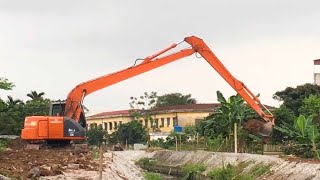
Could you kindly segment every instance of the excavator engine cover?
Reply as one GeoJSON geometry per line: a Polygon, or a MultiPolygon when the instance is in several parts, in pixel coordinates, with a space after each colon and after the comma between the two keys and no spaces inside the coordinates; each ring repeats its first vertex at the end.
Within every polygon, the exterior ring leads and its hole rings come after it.
{"type": "Polygon", "coordinates": [[[85,138],[85,129],[78,123],[73,120],[73,119],[65,117],[51,116],[30,116],[32,117],[27,117],[25,120],[24,129],[23,129],[21,134],[21,138],[25,140],[81,140],[85,138]]]}

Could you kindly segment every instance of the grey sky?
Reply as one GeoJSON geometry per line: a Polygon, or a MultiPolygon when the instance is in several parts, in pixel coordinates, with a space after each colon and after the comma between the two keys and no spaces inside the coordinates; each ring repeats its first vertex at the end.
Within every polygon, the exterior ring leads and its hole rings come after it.
{"type": "MultiPolygon", "coordinates": [[[[16,98],[26,99],[26,94],[32,90],[44,91],[47,97],[53,99],[64,99],[72,88],[81,82],[131,66],[136,58],[142,58],[152,54],[166,47],[172,43],[182,40],[185,36],[196,35],[205,41],[235,77],[242,81],[256,94],[260,93],[263,103],[271,105],[278,105],[271,97],[276,91],[281,90],[288,86],[294,86],[313,81],[313,60],[319,58],[320,26],[319,22],[320,16],[320,1],[277,0],[259,1],[255,0],[235,1],[225,1],[211,0],[201,1],[173,0],[152,1],[148,0],[134,1],[75,1],[58,0],[54,1],[32,0],[26,1],[0,0],[0,77],[5,76],[16,84],[14,90],[6,92],[0,92],[2,98],[9,94],[16,98]]],[[[203,59],[197,59],[194,55],[102,90],[88,96],[85,100],[85,105],[94,113],[102,111],[109,111],[129,108],[129,96],[138,96],[144,92],[156,91],[160,94],[173,92],[190,93],[201,103],[216,102],[216,91],[220,89],[227,97],[236,93],[229,86],[203,59]]]]}

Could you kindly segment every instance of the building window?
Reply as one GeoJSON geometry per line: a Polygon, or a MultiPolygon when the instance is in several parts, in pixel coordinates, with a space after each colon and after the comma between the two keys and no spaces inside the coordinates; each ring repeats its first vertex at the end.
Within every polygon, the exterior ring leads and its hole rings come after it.
{"type": "Polygon", "coordinates": [[[155,119],[155,128],[158,128],[159,126],[159,119],[155,119]]]}
{"type": "Polygon", "coordinates": [[[117,122],[114,122],[114,126],[115,130],[119,127],[118,126],[117,122]]]}
{"type": "Polygon", "coordinates": [[[173,124],[174,126],[178,126],[178,121],[176,117],[173,117],[173,124]]]}
{"type": "Polygon", "coordinates": [[[98,125],[99,129],[101,129],[99,128],[103,129],[102,124],[100,124],[98,125]]]}
{"type": "Polygon", "coordinates": [[[94,123],[90,124],[90,129],[96,128],[97,127],[97,123],[94,123]]]}
{"type": "Polygon", "coordinates": [[[161,118],[161,123],[160,128],[163,128],[164,126],[164,118],[161,118]]]}
{"type": "Polygon", "coordinates": [[[145,121],[145,127],[148,128],[148,119],[143,120],[145,121]]]}
{"type": "Polygon", "coordinates": [[[109,122],[109,130],[112,130],[113,129],[112,124],[112,122],[109,122]]]}
{"type": "Polygon", "coordinates": [[[167,118],[167,127],[170,127],[170,118],[167,118]]]}
{"type": "Polygon", "coordinates": [[[104,129],[107,130],[108,125],[109,124],[105,122],[104,125],[104,129]]]}
{"type": "Polygon", "coordinates": [[[123,124],[122,123],[122,121],[119,121],[119,125],[123,124]]]}
{"type": "Polygon", "coordinates": [[[139,120],[140,123],[143,124],[143,120],[139,120]]]}

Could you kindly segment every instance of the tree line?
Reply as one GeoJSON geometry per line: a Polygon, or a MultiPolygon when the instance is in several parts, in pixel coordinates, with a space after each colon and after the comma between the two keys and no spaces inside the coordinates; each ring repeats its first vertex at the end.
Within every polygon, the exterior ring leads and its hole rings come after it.
{"type": "MultiPolygon", "coordinates": [[[[282,102],[281,106],[272,110],[275,117],[275,127],[269,142],[275,144],[282,144],[285,152],[297,155],[303,157],[319,157],[320,137],[318,130],[320,125],[320,86],[313,84],[307,83],[294,87],[288,87],[283,90],[277,91],[273,96],[274,99],[282,102]]],[[[197,126],[185,128],[187,132],[185,136],[193,136],[198,134],[217,144],[222,143],[227,139],[232,139],[233,129],[233,123],[237,123],[239,127],[240,144],[239,148],[253,148],[264,141],[263,137],[251,133],[245,129],[245,124],[248,119],[255,118],[259,118],[251,108],[247,106],[239,95],[234,95],[228,98],[224,97],[223,93],[218,91],[217,94],[217,100],[222,105],[214,110],[216,111],[207,117],[197,126]]],[[[23,127],[24,117],[34,115],[47,115],[48,113],[51,100],[44,98],[45,93],[41,92],[32,91],[25,95],[30,98],[25,101],[9,96],[6,99],[0,98],[0,134],[14,134],[19,135],[23,127]]],[[[131,108],[140,110],[133,116],[137,119],[146,119],[152,121],[152,117],[149,113],[152,108],[167,106],[171,105],[194,104],[198,101],[189,94],[173,93],[158,96],[156,92],[146,93],[138,97],[130,97],[130,104],[131,108]]],[[[131,144],[137,142],[146,142],[148,138],[147,133],[141,123],[135,121],[128,124],[122,124],[114,134],[108,136],[110,141],[123,143],[126,141],[131,144]]],[[[0,78],[0,90],[10,90],[16,86],[5,78],[0,78]]]]}
{"type": "MultiPolygon", "coordinates": [[[[39,115],[47,115],[49,111],[49,105],[51,101],[48,99],[44,98],[45,93],[43,92],[38,93],[37,91],[32,91],[26,95],[30,99],[26,101],[9,96],[5,100],[0,96],[0,134],[20,135],[21,131],[23,127],[24,120],[26,116],[39,115]]],[[[0,78],[0,90],[11,90],[16,86],[11,82],[10,82],[5,78],[0,78]]]]}

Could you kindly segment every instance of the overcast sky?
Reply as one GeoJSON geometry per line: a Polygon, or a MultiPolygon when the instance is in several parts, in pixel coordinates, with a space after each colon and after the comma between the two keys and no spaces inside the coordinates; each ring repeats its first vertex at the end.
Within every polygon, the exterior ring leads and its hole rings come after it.
{"type": "MultiPolygon", "coordinates": [[[[67,95],[77,84],[133,65],[135,59],[148,56],[187,36],[195,35],[203,39],[235,77],[242,81],[256,94],[261,93],[260,98],[264,104],[273,105],[279,104],[271,98],[274,93],[287,87],[313,82],[313,60],[320,58],[319,50],[320,34],[320,1],[282,0],[270,0],[266,1],[248,0],[237,1],[207,0],[198,1],[178,0],[174,1],[170,0],[153,1],[147,0],[125,1],[92,0],[88,1],[76,0],[72,1],[64,0],[47,1],[41,0],[0,0],[0,76],[5,77],[16,84],[14,90],[6,92],[0,90],[0,97],[5,99],[7,94],[17,98],[26,99],[26,94],[32,90],[45,92],[48,99],[65,99],[67,95]]],[[[216,102],[216,91],[220,90],[227,96],[235,94],[234,90],[210,67],[204,59],[198,59],[193,55],[188,57],[112,86],[87,96],[84,103],[92,113],[116,110],[129,109],[129,96],[138,96],[146,92],[156,91],[160,95],[165,93],[178,92],[185,94],[191,94],[201,103],[211,103],[216,102]]]]}

